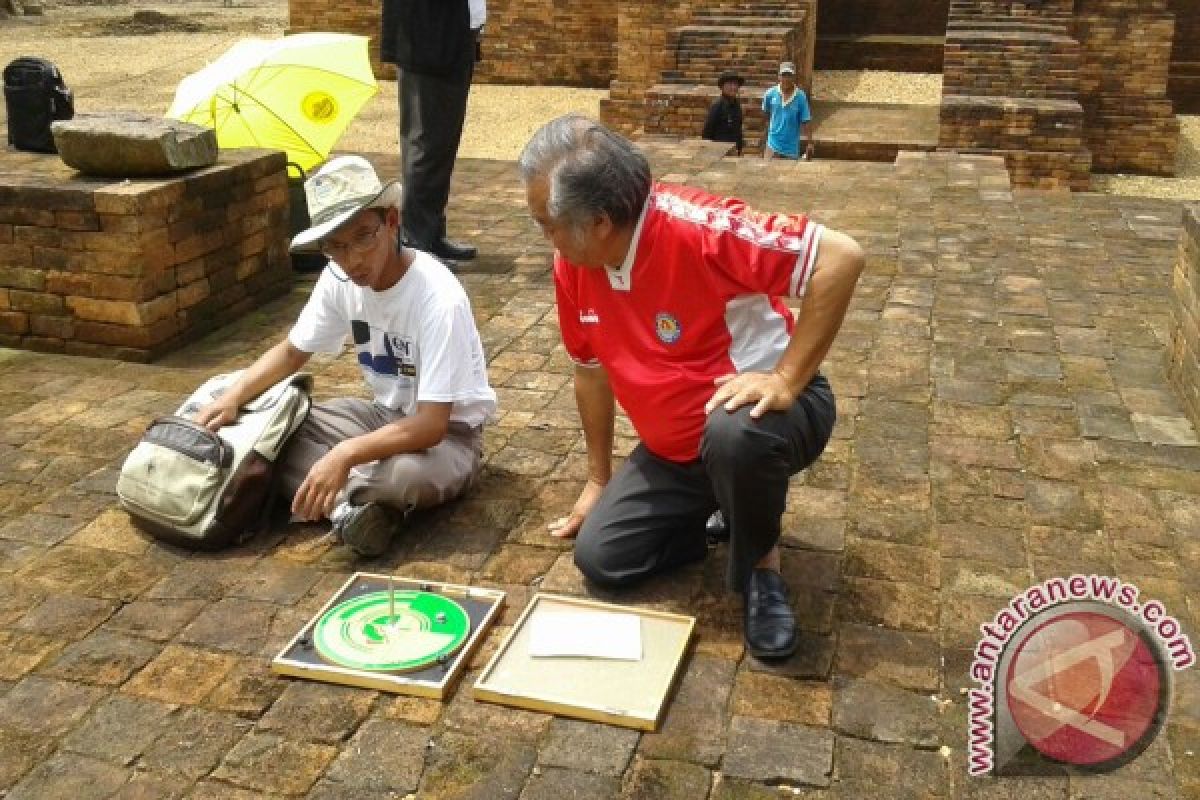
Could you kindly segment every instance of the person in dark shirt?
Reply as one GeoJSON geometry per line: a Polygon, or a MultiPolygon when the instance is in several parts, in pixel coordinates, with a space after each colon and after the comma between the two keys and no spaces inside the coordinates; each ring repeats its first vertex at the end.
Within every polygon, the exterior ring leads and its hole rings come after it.
{"type": "Polygon", "coordinates": [[[738,95],[745,81],[736,71],[728,70],[721,73],[717,81],[721,94],[710,108],[703,128],[702,137],[708,140],[735,143],[737,148],[737,155],[741,155],[744,147],[743,128],[743,114],[738,95]]]}

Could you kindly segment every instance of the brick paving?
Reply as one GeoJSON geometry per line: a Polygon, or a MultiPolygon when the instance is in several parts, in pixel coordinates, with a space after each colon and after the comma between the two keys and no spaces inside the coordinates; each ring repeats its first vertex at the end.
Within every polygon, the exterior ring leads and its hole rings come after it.
{"type": "MultiPolygon", "coordinates": [[[[547,537],[544,525],[567,509],[581,485],[584,461],[566,358],[558,341],[545,245],[528,219],[512,163],[464,162],[458,172],[450,227],[485,254],[464,280],[474,304],[503,411],[487,435],[487,474],[471,497],[415,519],[385,557],[361,563],[324,544],[316,525],[282,527],[228,552],[196,555],[145,540],[112,505],[115,470],[150,418],[173,408],[205,375],[246,363],[283,334],[310,287],[302,280],[291,293],[152,365],[0,350],[0,794],[8,798],[612,798],[940,797],[993,798],[1200,797],[1200,678],[1179,672],[1170,724],[1142,757],[1107,777],[976,780],[965,776],[965,685],[976,629],[1013,593],[1045,577],[1093,570],[1126,578],[1163,602],[1194,635],[1200,555],[1200,441],[1164,377],[1168,284],[1178,245],[1180,206],[1163,201],[1013,190],[999,161],[942,154],[903,153],[896,164],[817,162],[787,165],[719,158],[720,146],[651,144],[658,174],[739,195],[762,207],[801,209],[859,238],[870,265],[826,368],[838,395],[839,423],[825,457],[793,482],[783,557],[803,631],[801,651],[783,664],[763,664],[742,653],[738,603],[720,588],[724,554],[616,598],[694,614],[700,633],[661,729],[644,734],[476,702],[469,696],[482,656],[446,703],[278,678],[267,662],[354,568],[494,586],[510,592],[496,641],[537,588],[588,595],[564,543],[547,537]]],[[[356,364],[347,356],[314,359],[318,397],[362,391],[356,364]]],[[[622,419],[617,446],[626,453],[635,440],[622,419]]]]}

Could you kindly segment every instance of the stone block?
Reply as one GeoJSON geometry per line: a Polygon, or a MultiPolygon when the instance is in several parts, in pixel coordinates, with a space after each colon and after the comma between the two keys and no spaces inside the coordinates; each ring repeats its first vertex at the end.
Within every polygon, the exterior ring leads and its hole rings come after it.
{"type": "Polygon", "coordinates": [[[216,164],[218,150],[215,131],[188,123],[128,112],[109,112],[94,114],[81,114],[70,120],[57,121],[51,125],[58,152],[66,164],[86,174],[113,177],[139,177],[173,173],[216,164]]]}

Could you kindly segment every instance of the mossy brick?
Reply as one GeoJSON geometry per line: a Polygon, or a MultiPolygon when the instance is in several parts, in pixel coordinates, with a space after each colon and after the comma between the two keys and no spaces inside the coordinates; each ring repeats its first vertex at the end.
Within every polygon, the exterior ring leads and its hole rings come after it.
{"type": "Polygon", "coordinates": [[[14,196],[17,203],[32,210],[55,212],[60,211],[93,211],[94,207],[90,192],[82,187],[53,188],[32,186],[18,186],[14,196]]]}
{"type": "MultiPolygon", "coordinates": [[[[28,333],[29,327],[28,314],[23,312],[4,310],[0,310],[0,333],[12,336],[18,336],[28,333]]],[[[8,342],[3,346],[18,346],[12,343],[12,340],[0,340],[8,342]]]]}
{"type": "Polygon", "coordinates": [[[170,222],[167,227],[167,239],[169,243],[173,245],[194,235],[198,227],[198,221],[194,214],[185,218],[170,222]]]}
{"type": "Polygon", "coordinates": [[[29,325],[30,333],[34,335],[64,339],[71,339],[74,334],[74,321],[71,317],[63,315],[53,315],[31,314],[29,318],[29,325]]]}
{"type": "Polygon", "coordinates": [[[55,211],[55,228],[74,231],[100,231],[100,223],[99,216],[93,211],[55,211]]]}
{"type": "Polygon", "coordinates": [[[267,234],[260,229],[258,231],[247,236],[238,243],[238,255],[243,258],[252,255],[262,253],[267,247],[267,234]]]}
{"type": "Polygon", "coordinates": [[[0,287],[16,290],[32,291],[39,292],[45,290],[45,273],[38,269],[22,266],[0,266],[0,287]]]}
{"type": "Polygon", "coordinates": [[[68,270],[113,275],[134,276],[143,274],[149,271],[149,261],[143,253],[120,253],[99,251],[85,252],[66,251],[66,260],[62,267],[68,270]]]}
{"type": "Polygon", "coordinates": [[[76,335],[80,340],[102,344],[108,344],[139,349],[151,348],[169,340],[179,332],[178,320],[173,316],[146,326],[129,326],[86,320],[78,320],[75,327],[76,335]]]}
{"type": "Polygon", "coordinates": [[[179,186],[180,192],[179,197],[189,199],[223,193],[237,181],[236,174],[237,168],[222,168],[218,166],[213,166],[190,174],[186,182],[181,182],[179,186]]]}
{"type": "Polygon", "coordinates": [[[181,240],[174,245],[174,256],[176,261],[187,261],[210,254],[220,249],[225,245],[224,236],[221,231],[213,231],[206,233],[196,233],[181,240]]]}
{"type": "Polygon", "coordinates": [[[11,307],[15,310],[38,314],[61,314],[65,309],[62,296],[39,291],[29,291],[13,289],[10,293],[9,300],[11,307]]]}
{"type": "Polygon", "coordinates": [[[30,208],[22,206],[17,207],[9,206],[0,206],[0,223],[16,225],[28,225],[50,227],[54,224],[54,212],[30,208]]]}
{"type": "MultiPolygon", "coordinates": [[[[0,270],[6,270],[6,268],[18,268],[30,266],[32,259],[32,249],[29,245],[15,244],[0,245],[0,270]]],[[[0,272],[0,285],[5,279],[5,272],[0,272]]]]}
{"type": "Polygon", "coordinates": [[[81,234],[84,245],[83,249],[90,252],[137,253],[143,251],[142,238],[145,234],[128,235],[124,234],[113,234],[105,232],[86,232],[81,234]]]}
{"type": "Polygon", "coordinates": [[[37,270],[67,270],[71,261],[69,251],[57,248],[39,247],[34,247],[32,264],[37,270]]]}
{"type": "Polygon", "coordinates": [[[223,207],[217,210],[208,211],[196,218],[196,230],[200,233],[207,233],[220,230],[231,242],[236,241],[239,234],[244,232],[240,226],[247,211],[243,210],[237,210],[231,207],[223,207]]]}
{"type": "Polygon", "coordinates": [[[13,227],[13,241],[14,245],[38,246],[65,249],[83,249],[80,233],[61,230],[57,227],[44,227],[19,225],[13,227]]]}
{"type": "Polygon", "coordinates": [[[67,355],[80,356],[91,358],[99,358],[139,363],[146,363],[163,354],[157,349],[135,348],[93,343],[75,339],[63,340],[62,352],[67,355]]]}
{"type": "Polygon", "coordinates": [[[97,216],[99,224],[98,230],[108,233],[125,234],[134,234],[166,225],[165,218],[146,215],[111,213],[99,213],[97,216]]]}

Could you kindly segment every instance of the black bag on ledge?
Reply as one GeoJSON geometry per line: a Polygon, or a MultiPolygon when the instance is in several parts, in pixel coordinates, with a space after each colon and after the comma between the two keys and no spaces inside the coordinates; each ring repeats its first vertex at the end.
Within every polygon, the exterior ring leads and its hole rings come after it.
{"type": "Polygon", "coordinates": [[[31,57],[21,57],[11,62],[3,71],[4,90],[8,124],[8,144],[19,150],[48,153],[57,152],[51,132],[52,121],[71,119],[74,115],[73,93],[66,85],[58,68],[47,60],[31,57]]]}

